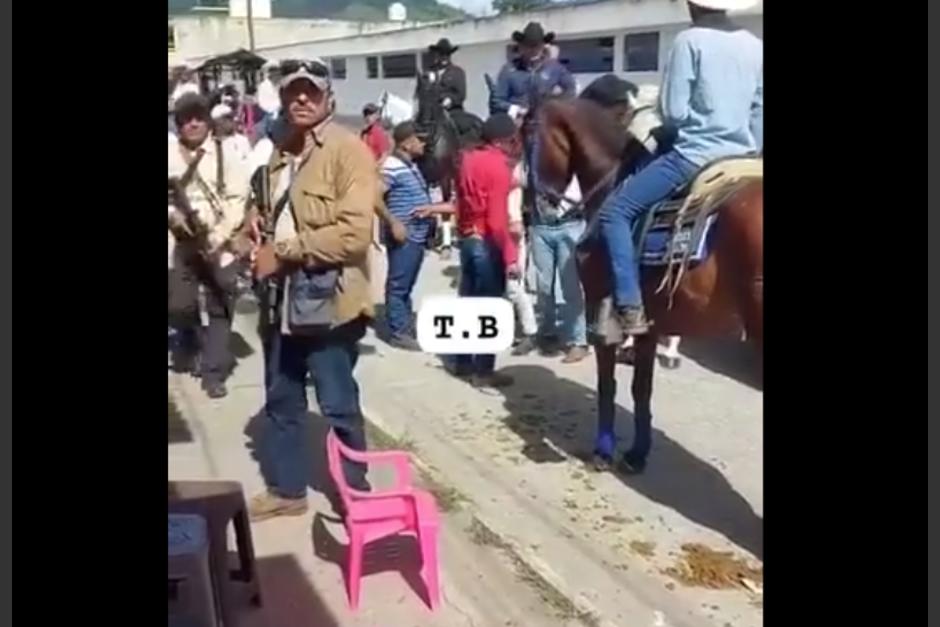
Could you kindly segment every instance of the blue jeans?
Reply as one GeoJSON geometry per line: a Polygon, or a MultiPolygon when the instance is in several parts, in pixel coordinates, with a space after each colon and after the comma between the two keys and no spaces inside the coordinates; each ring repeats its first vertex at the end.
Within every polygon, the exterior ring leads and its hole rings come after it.
{"type": "Polygon", "coordinates": [[[537,301],[541,316],[538,335],[543,338],[556,335],[556,301],[555,276],[559,277],[564,306],[561,312],[561,339],[566,346],[587,346],[584,301],[576,264],[575,248],[585,228],[583,219],[552,225],[536,223],[531,227],[532,239],[531,246],[532,258],[536,268],[537,284],[537,301]]]}
{"type": "MultiPolygon", "coordinates": [[[[358,358],[358,342],[365,333],[365,319],[357,319],[318,337],[285,335],[275,331],[270,339],[268,360],[270,364],[265,406],[266,419],[261,460],[266,481],[271,491],[285,498],[305,498],[311,468],[308,427],[307,374],[311,375],[320,411],[343,442],[353,449],[366,450],[366,442],[359,399],[359,387],[352,373],[358,358]]],[[[366,466],[344,460],[344,471],[349,485],[365,487],[366,466]]],[[[325,454],[325,449],[317,452],[325,454]]]]}
{"type": "Polygon", "coordinates": [[[634,249],[633,230],[638,221],[656,204],[670,196],[673,192],[691,180],[698,171],[698,167],[673,149],[649,162],[647,166],[625,180],[605,201],[600,210],[599,219],[602,236],[607,246],[613,277],[615,305],[619,307],[629,306],[642,307],[642,297],[636,253],[634,249]]]}
{"type": "MultiPolygon", "coordinates": [[[[468,297],[504,297],[506,282],[505,268],[500,250],[495,243],[475,237],[466,237],[459,240],[461,276],[458,295],[468,297]]],[[[495,364],[495,354],[483,355],[456,355],[456,366],[458,374],[488,374],[494,371],[495,364]]]]}
{"type": "Polygon", "coordinates": [[[392,336],[401,336],[410,332],[412,324],[412,293],[424,258],[425,250],[424,244],[409,240],[400,245],[389,242],[387,249],[388,268],[385,289],[386,322],[388,330],[392,336]]]}

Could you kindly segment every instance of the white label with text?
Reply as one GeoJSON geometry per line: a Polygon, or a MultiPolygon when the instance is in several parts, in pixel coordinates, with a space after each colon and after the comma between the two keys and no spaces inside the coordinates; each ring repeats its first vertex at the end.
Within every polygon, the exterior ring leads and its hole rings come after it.
{"type": "Polygon", "coordinates": [[[484,354],[497,353],[508,349],[512,344],[515,326],[514,311],[511,303],[504,298],[483,297],[437,296],[425,299],[420,308],[417,318],[417,339],[422,351],[435,354],[484,354]]]}

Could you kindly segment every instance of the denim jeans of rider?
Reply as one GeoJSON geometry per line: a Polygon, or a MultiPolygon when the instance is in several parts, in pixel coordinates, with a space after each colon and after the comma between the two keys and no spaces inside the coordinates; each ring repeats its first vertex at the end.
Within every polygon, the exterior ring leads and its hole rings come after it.
{"type": "Polygon", "coordinates": [[[614,288],[614,301],[617,307],[632,306],[637,307],[642,306],[642,298],[637,257],[634,244],[634,229],[642,218],[654,205],[667,198],[676,190],[690,181],[698,170],[697,166],[673,149],[652,160],[646,167],[626,179],[605,201],[600,210],[599,219],[602,236],[607,246],[612,269],[614,288]]]}
{"type": "MultiPolygon", "coordinates": [[[[311,377],[320,412],[344,443],[355,450],[366,450],[366,442],[358,386],[353,374],[358,358],[358,343],[365,333],[366,322],[361,318],[336,328],[321,336],[307,337],[274,333],[270,340],[268,359],[270,364],[264,412],[266,417],[261,460],[263,474],[270,491],[284,498],[304,498],[311,478],[311,456],[308,418],[307,379],[311,377]]],[[[365,487],[365,465],[344,460],[344,470],[347,480],[351,486],[365,487]]],[[[325,448],[321,445],[316,454],[325,455],[325,448]]]]}
{"type": "MultiPolygon", "coordinates": [[[[463,297],[501,297],[505,294],[506,282],[505,269],[501,253],[496,243],[476,237],[468,237],[460,240],[459,244],[461,272],[459,290],[459,295],[463,297]]],[[[495,369],[495,354],[484,354],[482,355],[456,355],[456,369],[459,374],[489,374],[495,369]]]]}

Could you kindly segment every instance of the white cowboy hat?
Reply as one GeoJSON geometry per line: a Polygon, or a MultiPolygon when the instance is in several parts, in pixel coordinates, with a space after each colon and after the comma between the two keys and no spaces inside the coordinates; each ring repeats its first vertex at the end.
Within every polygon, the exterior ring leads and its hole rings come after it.
{"type": "Polygon", "coordinates": [[[734,11],[748,9],[758,4],[759,0],[689,0],[690,3],[706,8],[723,11],[734,11]]]}

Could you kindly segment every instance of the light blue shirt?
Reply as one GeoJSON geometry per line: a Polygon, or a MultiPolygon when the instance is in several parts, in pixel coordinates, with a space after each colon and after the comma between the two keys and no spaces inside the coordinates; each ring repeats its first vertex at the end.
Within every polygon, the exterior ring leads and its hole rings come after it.
{"type": "Polygon", "coordinates": [[[719,158],[760,152],[763,147],[763,42],[745,29],[727,30],[705,27],[693,27],[680,33],[673,44],[664,72],[660,106],[664,122],[677,131],[674,149],[698,166],[719,158]]]}

